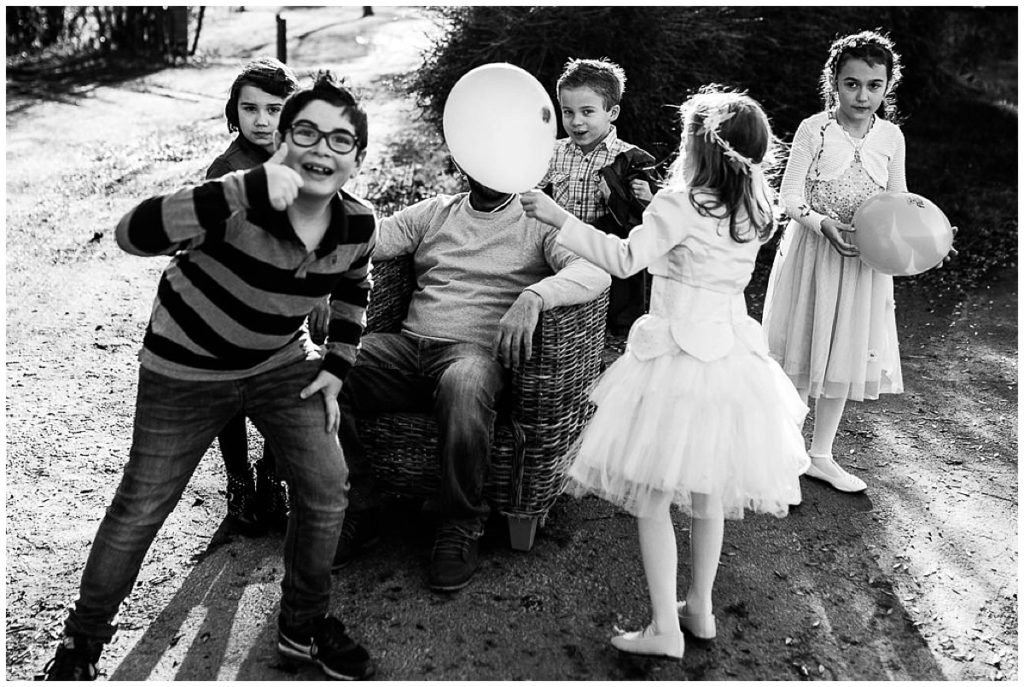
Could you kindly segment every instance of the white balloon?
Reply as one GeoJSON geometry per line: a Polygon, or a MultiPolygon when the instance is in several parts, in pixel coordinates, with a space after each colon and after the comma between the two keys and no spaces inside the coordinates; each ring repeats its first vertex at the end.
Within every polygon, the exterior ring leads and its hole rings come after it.
{"type": "Polygon", "coordinates": [[[478,67],[463,75],[452,89],[445,104],[443,119],[444,136],[452,156],[465,173],[483,185],[504,193],[525,192],[535,187],[547,173],[556,135],[556,116],[550,97],[537,79],[523,69],[507,63],[494,63],[478,67]]]}
{"type": "Polygon", "coordinates": [[[910,276],[924,272],[942,263],[952,246],[953,236],[950,222],[944,213],[931,201],[919,195],[907,192],[881,192],[866,200],[855,213],[853,223],[856,231],[851,234],[852,242],[859,247],[861,261],[876,270],[894,276],[910,276]]]}

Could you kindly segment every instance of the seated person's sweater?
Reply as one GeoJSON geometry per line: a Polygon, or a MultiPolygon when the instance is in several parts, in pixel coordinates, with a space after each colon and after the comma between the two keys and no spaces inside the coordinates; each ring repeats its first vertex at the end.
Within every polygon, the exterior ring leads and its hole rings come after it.
{"type": "Polygon", "coordinates": [[[556,243],[558,230],[526,216],[517,196],[497,212],[482,212],[471,208],[468,192],[452,196],[442,195],[416,204],[382,220],[374,260],[381,260],[412,253],[417,284],[402,328],[407,334],[443,340],[474,343],[490,348],[495,341],[501,317],[526,288],[543,298],[542,310],[594,300],[610,284],[609,274],[556,243]]]}
{"type": "Polygon", "coordinates": [[[320,354],[302,325],[315,304],[330,294],[331,318],[322,368],[342,379],[354,363],[363,328],[370,285],[367,268],[375,240],[375,218],[371,207],[343,191],[331,201],[331,222],[319,247],[309,253],[295,232],[285,212],[274,210],[269,203],[266,174],[263,167],[231,173],[216,180],[145,200],[121,219],[115,232],[120,248],[135,255],[174,255],[162,274],[139,358],[142,366],[156,373],[183,380],[223,380],[244,378],[320,354]]]}

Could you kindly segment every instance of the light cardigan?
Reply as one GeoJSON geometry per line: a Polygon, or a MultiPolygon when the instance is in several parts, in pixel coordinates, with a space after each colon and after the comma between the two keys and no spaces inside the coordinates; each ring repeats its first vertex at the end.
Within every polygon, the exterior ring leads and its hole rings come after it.
{"type": "MultiPolygon", "coordinates": [[[[855,147],[831,112],[821,112],[802,121],[795,134],[781,186],[781,196],[788,216],[820,235],[822,221],[826,216],[814,210],[807,201],[805,194],[807,180],[829,181],[839,178],[854,161],[855,147]]],[[[895,124],[876,117],[860,148],[862,165],[869,176],[887,191],[904,193],[907,189],[905,171],[905,141],[901,130],[895,124]]]]}
{"type": "Polygon", "coordinates": [[[759,323],[748,316],[743,292],[751,277],[759,250],[768,237],[759,239],[743,216],[738,218],[738,231],[747,241],[739,242],[731,238],[728,219],[702,215],[690,200],[688,188],[670,188],[659,190],[644,213],[642,223],[633,229],[625,239],[605,233],[569,215],[558,234],[558,242],[617,277],[625,278],[645,268],[653,275],[649,313],[635,322],[629,336],[629,350],[642,361],[682,349],[702,361],[711,361],[728,355],[739,340],[747,349],[765,357],[769,353],[759,323]]]}

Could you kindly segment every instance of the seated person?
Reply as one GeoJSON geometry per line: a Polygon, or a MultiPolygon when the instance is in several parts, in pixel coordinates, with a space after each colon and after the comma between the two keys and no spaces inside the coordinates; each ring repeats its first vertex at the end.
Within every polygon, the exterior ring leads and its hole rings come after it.
{"type": "Polygon", "coordinates": [[[490,445],[499,397],[508,380],[509,369],[532,357],[532,338],[541,310],[593,300],[610,284],[609,275],[556,243],[557,230],[526,217],[516,194],[496,192],[468,178],[470,192],[424,200],[382,221],[373,259],[377,261],[412,254],[417,283],[401,333],[373,333],[363,336],[361,351],[339,397],[342,414],[340,437],[350,472],[350,500],[335,560],[336,569],[379,539],[378,506],[369,459],[356,432],[354,414],[433,411],[440,427],[441,486],[435,504],[441,518],[428,570],[431,589],[451,592],[466,586],[478,566],[478,543],[491,508],[482,495],[490,465],[490,445]]]}

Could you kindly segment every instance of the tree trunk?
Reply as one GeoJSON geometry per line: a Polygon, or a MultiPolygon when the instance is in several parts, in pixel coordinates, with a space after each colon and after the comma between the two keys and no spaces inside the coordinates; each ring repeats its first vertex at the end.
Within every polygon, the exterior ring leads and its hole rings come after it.
{"type": "Polygon", "coordinates": [[[197,18],[197,25],[196,27],[192,46],[189,52],[189,56],[194,56],[196,52],[198,42],[203,23],[205,11],[205,6],[199,6],[199,10],[197,18]]]}

